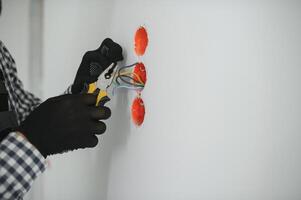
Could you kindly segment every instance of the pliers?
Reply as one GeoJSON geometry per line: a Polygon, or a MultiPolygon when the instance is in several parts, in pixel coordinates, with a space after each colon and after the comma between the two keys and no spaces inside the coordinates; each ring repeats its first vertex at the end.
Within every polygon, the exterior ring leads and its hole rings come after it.
{"type": "Polygon", "coordinates": [[[101,73],[98,79],[98,81],[93,83],[89,84],[88,89],[88,93],[93,93],[97,92],[98,93],[97,95],[96,106],[101,105],[99,106],[104,106],[104,104],[111,100],[108,95],[108,90],[109,88],[112,84],[113,83],[117,68],[117,63],[115,62],[113,62],[108,68],[101,73]]]}

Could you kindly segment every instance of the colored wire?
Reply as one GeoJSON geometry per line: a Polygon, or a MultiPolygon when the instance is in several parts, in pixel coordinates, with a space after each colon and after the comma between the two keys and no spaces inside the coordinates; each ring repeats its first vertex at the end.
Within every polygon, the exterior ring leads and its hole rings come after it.
{"type": "Polygon", "coordinates": [[[144,86],[144,84],[138,84],[134,82],[131,82],[123,78],[126,78],[130,80],[135,81],[135,79],[130,76],[123,75],[118,77],[119,78],[124,82],[130,85],[140,85],[144,86]]]}
{"type": "Polygon", "coordinates": [[[126,89],[138,91],[143,89],[143,86],[142,88],[136,87],[132,87],[123,85],[119,85],[119,86],[113,88],[112,94],[115,95],[115,90],[121,88],[126,88],[126,89]]]}
{"type": "MultiPolygon", "coordinates": [[[[131,86],[139,86],[144,87],[144,85],[142,84],[138,84],[131,82],[128,81],[124,79],[124,77],[129,79],[133,80],[133,78],[128,76],[123,76],[125,75],[121,76],[118,76],[117,79],[118,81],[118,78],[123,82],[131,86]]],[[[119,84],[121,85],[120,82],[119,84]]]]}
{"type": "Polygon", "coordinates": [[[138,62],[135,63],[127,66],[120,67],[118,71],[120,72],[120,71],[125,69],[130,68],[138,64],[138,62]]]}
{"type": "MultiPolygon", "coordinates": [[[[144,85],[143,81],[141,80],[140,76],[139,76],[135,73],[128,72],[126,73],[122,73],[119,75],[134,75],[136,79],[138,79],[138,82],[141,82],[139,83],[144,85]]],[[[137,80],[134,79],[134,82],[137,82],[137,80]]]]}
{"type": "MultiPolygon", "coordinates": [[[[118,78],[119,78],[124,82],[129,84],[130,85],[136,85],[134,84],[129,82],[123,79],[122,79],[120,74],[122,69],[124,69],[132,67],[136,65],[138,63],[134,63],[134,64],[128,66],[122,67],[118,70],[118,74],[116,79],[117,81],[117,83],[119,83],[118,78]]],[[[128,78],[133,79],[131,77],[128,78]]]]}
{"type": "Polygon", "coordinates": [[[139,84],[131,83],[127,81],[125,81],[121,78],[119,78],[123,76],[117,76],[115,80],[114,84],[118,86],[118,85],[122,85],[119,81],[118,79],[122,79],[120,80],[131,86],[145,87],[144,86],[144,84],[139,84]]]}
{"type": "MultiPolygon", "coordinates": [[[[126,71],[128,70],[134,66],[135,66],[139,63],[137,61],[136,63],[126,66],[120,67],[114,75],[113,79],[115,80],[114,84],[115,86],[112,91],[113,95],[115,94],[115,90],[119,88],[125,88],[130,90],[141,91],[144,87],[145,86],[143,82],[139,76],[137,74],[130,71],[126,71]],[[122,82],[127,85],[124,85],[119,81],[123,81],[122,82]],[[134,76],[135,78],[131,77],[134,76]],[[134,82],[131,82],[132,81],[134,82]],[[137,82],[139,83],[136,83],[137,82]]],[[[110,85],[113,84],[113,81],[112,81],[110,85]]]]}
{"type": "Polygon", "coordinates": [[[144,84],[139,83],[135,83],[135,79],[133,77],[125,75],[122,75],[118,77],[124,82],[130,85],[143,85],[144,87],[144,84]],[[134,82],[130,82],[127,80],[123,78],[126,78],[133,81],[134,82]]]}

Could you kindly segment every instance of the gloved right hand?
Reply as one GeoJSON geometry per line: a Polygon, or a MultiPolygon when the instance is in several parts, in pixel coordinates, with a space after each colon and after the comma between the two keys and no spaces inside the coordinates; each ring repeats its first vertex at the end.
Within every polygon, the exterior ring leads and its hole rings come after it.
{"type": "Polygon", "coordinates": [[[92,83],[96,82],[100,74],[105,70],[113,63],[123,60],[122,47],[117,43],[115,43],[111,38],[106,38],[102,43],[98,49],[91,51],[86,52],[79,67],[73,84],[71,90],[73,94],[77,94],[83,92],[86,86],[92,83]]]}
{"type": "Polygon", "coordinates": [[[110,109],[106,107],[96,107],[95,105],[97,96],[94,94],[81,94],[73,95],[68,94],[48,99],[33,111],[21,124],[16,130],[23,134],[41,153],[46,158],[48,155],[60,153],[81,148],[94,147],[98,144],[98,140],[95,134],[101,134],[105,132],[106,128],[105,123],[99,120],[109,119],[111,113],[110,109]]]}

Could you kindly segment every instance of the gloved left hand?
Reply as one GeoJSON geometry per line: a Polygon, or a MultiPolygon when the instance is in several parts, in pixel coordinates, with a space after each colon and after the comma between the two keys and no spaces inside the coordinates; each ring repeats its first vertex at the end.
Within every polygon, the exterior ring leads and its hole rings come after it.
{"type": "Polygon", "coordinates": [[[113,63],[123,60],[122,47],[111,39],[108,38],[104,40],[99,48],[93,51],[86,52],[83,58],[76,75],[74,82],[72,86],[72,93],[77,94],[83,91],[88,84],[96,82],[100,74],[105,70],[113,63]]]}
{"type": "Polygon", "coordinates": [[[109,108],[101,106],[95,107],[97,95],[93,94],[70,94],[66,95],[63,95],[51,98],[39,105],[15,130],[25,136],[40,152],[45,158],[49,155],[61,153],[72,150],[78,149],[95,147],[98,143],[98,139],[95,135],[101,134],[105,132],[106,126],[104,122],[98,120],[103,120],[107,119],[111,116],[111,112],[109,108]]]}

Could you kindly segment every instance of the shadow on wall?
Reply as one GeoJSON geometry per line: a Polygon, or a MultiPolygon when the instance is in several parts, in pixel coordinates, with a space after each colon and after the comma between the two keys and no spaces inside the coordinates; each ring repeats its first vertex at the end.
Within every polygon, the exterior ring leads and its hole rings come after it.
{"type": "MultiPolygon", "coordinates": [[[[96,198],[106,200],[108,191],[111,165],[112,157],[117,153],[123,150],[124,146],[126,146],[129,134],[130,134],[131,122],[129,116],[129,107],[130,103],[129,98],[128,91],[124,89],[118,89],[112,101],[108,106],[112,109],[112,115],[111,119],[107,125],[107,132],[100,140],[100,146],[101,146],[98,150],[97,154],[102,156],[97,157],[97,161],[95,163],[101,164],[101,169],[97,175],[100,180],[99,190],[96,198]]],[[[126,52],[124,52],[124,59],[126,62],[126,52]]],[[[119,64],[122,66],[126,63],[123,62],[119,64]]]]}

